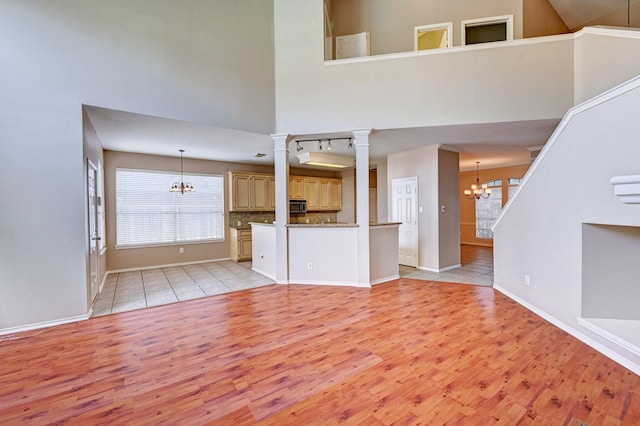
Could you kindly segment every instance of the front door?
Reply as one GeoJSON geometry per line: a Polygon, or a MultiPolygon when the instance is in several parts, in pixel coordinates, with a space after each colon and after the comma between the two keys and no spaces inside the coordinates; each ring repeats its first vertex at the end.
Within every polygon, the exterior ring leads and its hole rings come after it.
{"type": "Polygon", "coordinates": [[[399,264],[416,267],[418,266],[418,234],[417,211],[417,177],[392,179],[392,222],[401,222],[399,229],[399,264]]]}
{"type": "Polygon", "coordinates": [[[88,206],[89,232],[89,239],[88,243],[89,253],[89,284],[91,295],[92,302],[97,295],[99,288],[99,266],[98,243],[100,238],[98,228],[98,190],[96,182],[97,176],[97,168],[88,160],[88,179],[87,184],[88,206]]]}

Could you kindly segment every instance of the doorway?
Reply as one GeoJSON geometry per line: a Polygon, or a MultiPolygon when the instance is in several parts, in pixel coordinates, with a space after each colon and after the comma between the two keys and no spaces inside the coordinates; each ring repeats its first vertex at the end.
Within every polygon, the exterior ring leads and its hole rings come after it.
{"type": "Polygon", "coordinates": [[[98,227],[99,220],[98,215],[98,187],[97,182],[98,168],[88,159],[87,176],[87,187],[89,230],[88,246],[89,258],[89,283],[92,302],[98,293],[99,289],[99,259],[98,244],[100,237],[98,227]]]}
{"type": "Polygon", "coordinates": [[[418,177],[409,177],[407,178],[392,179],[392,221],[402,223],[399,227],[399,264],[409,266],[418,267],[418,228],[417,217],[418,209],[417,197],[418,177]]]}

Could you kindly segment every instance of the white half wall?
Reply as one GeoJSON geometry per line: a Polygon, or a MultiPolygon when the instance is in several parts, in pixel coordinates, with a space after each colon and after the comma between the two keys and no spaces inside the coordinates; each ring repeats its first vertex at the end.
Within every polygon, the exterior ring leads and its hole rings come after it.
{"type": "MultiPolygon", "coordinates": [[[[640,129],[637,113],[640,109],[640,77],[629,82],[575,108],[569,112],[525,176],[523,182],[498,219],[494,231],[494,277],[496,287],[506,291],[562,327],[634,371],[640,375],[640,354],[634,353],[581,325],[578,319],[584,315],[582,302],[584,271],[589,274],[589,269],[583,269],[583,224],[626,226],[640,227],[640,206],[624,204],[616,197],[609,181],[612,176],[640,174],[640,145],[637,140],[640,129]]],[[[615,310],[616,297],[602,298],[601,303],[610,303],[606,310],[615,310]]],[[[620,290],[612,286],[614,292],[620,290]]]]}

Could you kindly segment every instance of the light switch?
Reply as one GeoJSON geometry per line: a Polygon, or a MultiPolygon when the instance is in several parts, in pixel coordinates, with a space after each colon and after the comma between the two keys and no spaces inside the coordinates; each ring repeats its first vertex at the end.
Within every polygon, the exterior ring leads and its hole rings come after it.
{"type": "Polygon", "coordinates": [[[419,213],[422,213],[423,211],[423,207],[421,204],[419,207],[419,213]]]}
{"type": "Polygon", "coordinates": [[[442,205],[440,208],[441,213],[445,213],[446,211],[446,206],[442,205]]]}

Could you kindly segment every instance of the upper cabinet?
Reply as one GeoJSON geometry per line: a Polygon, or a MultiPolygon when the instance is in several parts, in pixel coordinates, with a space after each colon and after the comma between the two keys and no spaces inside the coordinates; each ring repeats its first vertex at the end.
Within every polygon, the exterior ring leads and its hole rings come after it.
{"type": "MultiPolygon", "coordinates": [[[[239,172],[229,172],[229,211],[275,211],[275,176],[267,174],[239,172]]],[[[290,176],[289,183],[289,199],[307,200],[307,211],[334,211],[341,210],[342,202],[342,179],[333,178],[290,176]]]]}
{"type": "Polygon", "coordinates": [[[229,203],[229,211],[271,211],[275,210],[275,188],[273,175],[239,172],[229,172],[229,192],[230,196],[229,203]]]}

